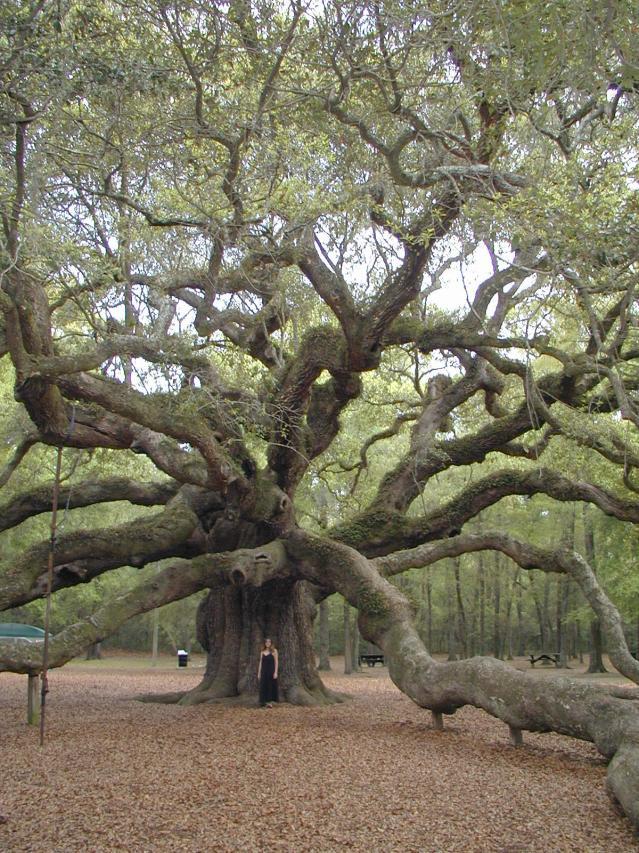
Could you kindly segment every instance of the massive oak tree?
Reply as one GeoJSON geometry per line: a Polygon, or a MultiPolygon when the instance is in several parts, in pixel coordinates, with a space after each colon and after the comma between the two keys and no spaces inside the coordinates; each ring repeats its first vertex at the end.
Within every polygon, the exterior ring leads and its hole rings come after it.
{"type": "MultiPolygon", "coordinates": [[[[589,3],[346,2],[147,0],[46,3],[5,2],[1,49],[2,207],[0,354],[13,370],[16,398],[25,414],[12,428],[3,472],[2,530],[9,532],[51,509],[53,484],[44,472],[28,490],[12,488],[18,470],[45,447],[118,457],[119,477],[82,478],[80,465],[59,496],[72,512],[122,501],[148,508],[125,522],[59,535],[54,550],[53,593],[122,567],[161,563],[162,569],[51,639],[51,665],[60,665],[135,615],[206,589],[197,631],[209,659],[202,685],[176,700],[192,703],[255,695],[259,642],[269,634],[280,648],[282,696],[301,705],[335,701],[317,675],[310,634],[317,602],[337,590],[357,609],[361,634],[384,648],[393,682],[437,719],[471,703],[519,730],[553,731],[592,741],[609,760],[609,785],[631,819],[639,825],[639,709],[635,692],[561,680],[541,683],[490,657],[438,664],[413,628],[413,606],[387,578],[407,570],[475,551],[501,551],[521,567],[571,576],[600,619],[612,661],[623,674],[639,682],[639,665],[628,650],[617,609],[582,556],[556,542],[544,547],[474,522],[507,496],[543,494],[555,502],[585,502],[630,525],[639,521],[637,237],[635,113],[638,81],[631,3],[610,3],[598,13],[589,3]],[[557,462],[572,447],[583,461],[578,472],[557,462]],[[444,499],[437,486],[457,471],[459,489],[444,499]],[[597,459],[607,466],[606,484],[591,475],[597,459]]],[[[27,539],[19,557],[0,561],[0,605],[4,610],[38,599],[46,592],[48,542],[27,539]]],[[[1,670],[39,672],[42,650],[18,640],[0,644],[1,670]]]]}

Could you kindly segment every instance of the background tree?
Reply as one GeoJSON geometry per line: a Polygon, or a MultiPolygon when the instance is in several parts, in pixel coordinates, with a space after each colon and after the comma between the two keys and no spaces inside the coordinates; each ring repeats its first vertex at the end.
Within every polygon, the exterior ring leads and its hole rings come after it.
{"type": "MultiPolygon", "coordinates": [[[[208,589],[197,616],[198,638],[209,654],[204,682],[179,700],[188,703],[255,695],[257,656],[264,635],[274,637],[281,653],[280,688],[285,699],[303,704],[335,701],[317,675],[310,635],[317,602],[336,590],[357,610],[360,634],[383,648],[394,683],[439,718],[468,703],[483,708],[517,730],[555,731],[592,740],[610,761],[609,784],[631,818],[639,824],[639,718],[635,694],[568,682],[540,684],[497,660],[479,657],[438,664],[426,650],[413,624],[414,605],[389,577],[481,550],[504,554],[524,569],[572,577],[600,620],[611,660],[624,675],[639,680],[639,664],[628,651],[620,615],[585,559],[557,537],[541,542],[484,523],[508,496],[545,496],[551,505],[586,501],[625,525],[637,522],[637,359],[636,58],[632,4],[620,2],[597,13],[588,2],[533,4],[366,2],[207,4],[196,0],[63,3],[6,3],[2,49],[2,259],[0,351],[11,364],[16,402],[2,478],[4,531],[24,528],[20,550],[0,562],[0,607],[13,608],[43,597],[48,547],[39,517],[52,506],[46,447],[61,446],[79,468],[61,488],[62,503],[93,521],[57,537],[53,583],[56,593],[129,565],[136,570],[168,559],[122,595],[104,599],[89,619],[64,627],[51,643],[52,662],[61,664],[132,617],[208,589]],[[322,481],[334,497],[326,530],[313,503],[322,481]],[[117,520],[101,509],[124,502],[150,508],[117,520]],[[37,473],[17,488],[25,459],[37,473]],[[97,465],[101,476],[83,477],[80,462],[97,465]]],[[[495,644],[503,655],[505,595],[512,596],[498,556],[486,573],[486,602],[495,601],[495,644]]],[[[0,647],[2,669],[38,671],[40,651],[15,640],[0,647]]],[[[548,620],[551,584],[536,584],[542,633],[548,620]]],[[[451,612],[462,613],[461,577],[451,588],[451,612]]]]}

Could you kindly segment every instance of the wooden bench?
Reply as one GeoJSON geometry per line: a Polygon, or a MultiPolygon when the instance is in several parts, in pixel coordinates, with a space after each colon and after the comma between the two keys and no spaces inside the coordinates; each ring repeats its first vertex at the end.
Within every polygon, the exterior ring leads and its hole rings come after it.
{"type": "Polygon", "coordinates": [[[556,667],[559,667],[560,657],[560,653],[543,653],[538,655],[530,654],[528,656],[532,667],[534,667],[537,662],[544,660],[554,663],[556,667]]]}
{"type": "Polygon", "coordinates": [[[373,667],[377,663],[384,665],[384,654],[359,654],[359,664],[361,665],[365,662],[369,667],[373,667]]]}

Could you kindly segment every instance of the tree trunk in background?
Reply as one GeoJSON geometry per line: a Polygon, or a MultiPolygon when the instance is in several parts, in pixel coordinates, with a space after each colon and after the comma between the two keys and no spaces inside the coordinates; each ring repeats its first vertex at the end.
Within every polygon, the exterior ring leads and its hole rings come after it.
{"type": "Polygon", "coordinates": [[[575,635],[575,652],[580,664],[583,664],[584,660],[583,653],[582,628],[580,620],[577,618],[574,623],[575,635]]]}
{"type": "Polygon", "coordinates": [[[454,578],[449,564],[446,568],[446,588],[447,620],[446,628],[447,656],[448,661],[457,661],[456,629],[456,609],[454,603],[454,578]]]}
{"type": "Polygon", "coordinates": [[[318,669],[321,671],[327,671],[331,669],[330,658],[329,608],[327,599],[323,599],[319,605],[319,664],[318,669]]]}
{"type": "MultiPolygon", "coordinates": [[[[569,666],[569,632],[566,620],[569,607],[570,591],[570,577],[564,576],[558,578],[557,587],[557,609],[556,613],[557,649],[559,656],[559,665],[564,668],[569,666]]],[[[574,549],[576,545],[575,540],[575,530],[576,514],[575,505],[569,506],[567,520],[562,537],[563,544],[566,548],[574,549]]]]}
{"type": "Polygon", "coordinates": [[[534,651],[545,651],[547,647],[546,640],[546,630],[542,607],[539,596],[535,580],[535,576],[532,572],[530,575],[530,589],[533,596],[539,631],[539,648],[534,651]]]}
{"type": "Polygon", "coordinates": [[[517,575],[516,598],[517,620],[517,656],[524,656],[526,652],[526,646],[524,634],[523,603],[523,587],[521,579],[521,572],[518,571],[517,575]]]}
{"type": "Polygon", "coordinates": [[[603,640],[602,636],[601,625],[598,619],[593,619],[590,623],[590,644],[588,673],[602,673],[607,671],[603,662],[602,654],[603,652],[603,640]]]}
{"type": "Polygon", "coordinates": [[[350,605],[345,601],[343,611],[343,632],[344,654],[344,674],[352,674],[353,669],[352,662],[351,622],[350,619],[350,605]]]}
{"type": "MultiPolygon", "coordinates": [[[[430,568],[426,568],[426,583],[427,605],[427,634],[428,648],[431,653],[433,652],[433,621],[432,598],[432,580],[430,568]]],[[[638,637],[639,635],[639,622],[638,624],[638,637]]]]}
{"type": "Polygon", "coordinates": [[[421,585],[421,602],[419,611],[420,619],[420,634],[428,650],[432,653],[433,651],[432,598],[432,582],[430,574],[430,566],[423,570],[421,585]]]}
{"type": "Polygon", "coordinates": [[[99,642],[90,645],[87,649],[86,654],[86,660],[102,660],[101,649],[101,645],[99,642]]]}
{"type": "Polygon", "coordinates": [[[468,637],[466,615],[462,596],[460,572],[460,558],[458,557],[453,559],[453,563],[457,609],[455,622],[456,624],[459,654],[460,658],[465,658],[469,657],[468,644],[468,637]]]}
{"type": "Polygon", "coordinates": [[[543,599],[543,619],[546,626],[546,641],[548,645],[543,647],[541,651],[548,651],[552,652],[557,650],[558,641],[552,624],[550,603],[551,595],[551,585],[553,580],[550,574],[545,574],[544,578],[543,599]]]}
{"type": "Polygon", "coordinates": [[[468,652],[470,657],[477,655],[478,616],[479,614],[479,586],[477,577],[475,573],[475,582],[474,587],[468,638],[468,652]]]}
{"type": "Polygon", "coordinates": [[[493,656],[496,658],[502,658],[501,617],[501,584],[499,560],[498,555],[494,554],[493,591],[494,614],[493,623],[493,656]]]}
{"type": "MultiPolygon", "coordinates": [[[[330,644],[329,611],[328,603],[327,599],[322,599],[319,605],[319,664],[318,669],[321,671],[328,671],[331,669],[330,658],[330,644]]],[[[328,507],[327,492],[325,487],[322,483],[322,487],[318,490],[317,499],[320,517],[319,522],[322,530],[326,530],[328,523],[328,507]]]]}
{"type": "Polygon", "coordinates": [[[182,698],[182,704],[194,704],[234,697],[251,704],[257,701],[258,688],[257,673],[260,653],[265,638],[271,638],[279,653],[279,700],[299,705],[329,704],[339,700],[338,696],[325,688],[316,670],[313,643],[313,622],[317,607],[305,581],[274,580],[258,588],[227,586],[214,587],[198,607],[197,624],[198,640],[208,654],[204,678],[201,684],[182,698]]]}
{"type": "MultiPolygon", "coordinates": [[[[593,618],[590,622],[590,641],[588,673],[602,673],[607,671],[603,662],[603,638],[599,619],[593,618]]],[[[591,513],[587,504],[583,504],[582,512],[585,557],[596,574],[596,555],[594,529],[591,513]]]]}
{"type": "MultiPolygon", "coordinates": [[[[570,661],[577,658],[576,645],[575,622],[573,619],[570,623],[565,626],[567,654],[570,661]]],[[[575,590],[573,584],[569,581],[567,589],[566,614],[570,613],[573,603],[575,590]]]]}
{"type": "Polygon", "coordinates": [[[360,634],[355,613],[355,618],[352,627],[352,654],[351,658],[352,662],[352,668],[354,672],[359,672],[361,669],[359,661],[360,649],[360,634]]]}
{"type": "Polygon", "coordinates": [[[508,596],[505,609],[504,642],[504,655],[507,660],[513,660],[512,616],[512,608],[515,592],[515,585],[517,581],[517,575],[515,575],[508,591],[508,596]]]}
{"type": "Polygon", "coordinates": [[[557,598],[556,621],[556,628],[558,645],[557,650],[559,654],[559,665],[564,668],[569,667],[568,652],[568,636],[567,627],[565,621],[567,610],[569,590],[569,577],[559,577],[557,580],[557,598]]]}

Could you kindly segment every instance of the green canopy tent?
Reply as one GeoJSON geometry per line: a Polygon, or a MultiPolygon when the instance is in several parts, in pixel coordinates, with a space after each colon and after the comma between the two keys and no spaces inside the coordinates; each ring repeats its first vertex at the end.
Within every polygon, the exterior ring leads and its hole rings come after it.
{"type": "MultiPolygon", "coordinates": [[[[35,626],[18,623],[0,623],[0,639],[18,638],[33,641],[44,640],[45,634],[44,630],[35,626]]],[[[38,720],[37,689],[37,683],[38,679],[37,674],[29,673],[28,678],[27,705],[27,720],[28,724],[36,724],[38,720]]]]}
{"type": "Polygon", "coordinates": [[[0,623],[0,638],[19,638],[35,640],[43,640],[45,635],[45,631],[39,627],[18,623],[0,623]]]}

